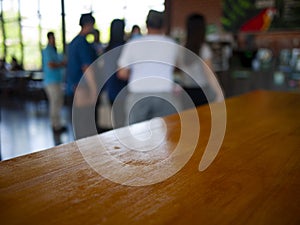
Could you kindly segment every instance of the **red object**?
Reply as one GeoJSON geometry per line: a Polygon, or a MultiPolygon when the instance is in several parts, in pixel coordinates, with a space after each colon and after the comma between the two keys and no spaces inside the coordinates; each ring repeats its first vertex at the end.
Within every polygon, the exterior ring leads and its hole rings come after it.
{"type": "Polygon", "coordinates": [[[242,25],[240,29],[240,31],[248,32],[253,31],[264,31],[269,29],[267,28],[269,28],[275,13],[276,13],[276,9],[274,8],[267,8],[263,10],[259,13],[259,14],[253,17],[242,25]]]}

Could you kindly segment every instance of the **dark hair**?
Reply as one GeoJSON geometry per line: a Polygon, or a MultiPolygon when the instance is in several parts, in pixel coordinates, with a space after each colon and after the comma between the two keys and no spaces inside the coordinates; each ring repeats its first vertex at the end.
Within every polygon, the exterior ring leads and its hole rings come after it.
{"type": "Polygon", "coordinates": [[[94,34],[99,35],[100,35],[100,31],[98,29],[94,29],[93,32],[94,34]]]}
{"type": "Polygon", "coordinates": [[[110,33],[110,40],[108,45],[106,49],[106,51],[113,49],[113,48],[123,44],[125,43],[124,36],[124,32],[125,24],[124,20],[119,19],[115,19],[111,22],[110,33]]]}
{"type": "Polygon", "coordinates": [[[133,25],[131,31],[132,33],[135,29],[139,29],[140,31],[140,27],[137,25],[133,25]]]}
{"type": "Polygon", "coordinates": [[[199,14],[192,14],[187,18],[186,27],[187,31],[187,35],[185,47],[187,48],[196,54],[199,55],[199,52],[201,47],[205,40],[206,23],[205,18],[203,15],[199,14]]]}
{"type": "Polygon", "coordinates": [[[54,32],[51,31],[47,33],[47,37],[49,40],[50,37],[54,37],[54,32]]]}
{"type": "Polygon", "coordinates": [[[81,27],[87,24],[93,24],[95,23],[95,19],[92,15],[92,13],[85,13],[87,14],[82,14],[79,21],[79,24],[81,27]]]}
{"type": "Polygon", "coordinates": [[[161,29],[163,27],[164,23],[164,16],[162,12],[159,12],[154,10],[150,10],[147,17],[146,22],[147,27],[157,29],[161,29]]]}

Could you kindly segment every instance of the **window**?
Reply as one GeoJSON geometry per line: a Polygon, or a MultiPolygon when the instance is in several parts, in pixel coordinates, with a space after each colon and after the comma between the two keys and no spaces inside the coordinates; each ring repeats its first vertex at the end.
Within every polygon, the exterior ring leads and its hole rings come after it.
{"type": "MultiPolygon", "coordinates": [[[[19,63],[23,63],[24,69],[29,70],[37,70],[41,69],[41,50],[47,43],[47,39],[46,35],[49,30],[55,33],[58,51],[63,52],[62,14],[61,9],[62,0],[44,1],[46,0],[0,0],[1,11],[0,24],[0,58],[4,57],[9,64],[12,57],[16,57],[19,63]]],[[[114,0],[110,1],[102,0],[89,0],[83,1],[63,0],[65,7],[65,20],[66,28],[65,32],[67,44],[76,36],[80,29],[79,24],[79,18],[81,14],[92,11],[96,21],[96,26],[100,31],[101,41],[105,43],[109,41],[110,24],[112,20],[116,18],[125,19],[126,27],[126,31],[129,32],[134,24],[138,24],[145,31],[145,19],[149,9],[155,9],[160,11],[164,11],[164,0],[114,0]]]]}

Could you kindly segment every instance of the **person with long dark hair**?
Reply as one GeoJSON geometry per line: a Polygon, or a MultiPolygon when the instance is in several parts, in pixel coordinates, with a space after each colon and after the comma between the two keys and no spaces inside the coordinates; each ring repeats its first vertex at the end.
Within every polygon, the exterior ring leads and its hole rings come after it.
{"type": "Polygon", "coordinates": [[[124,120],[124,107],[123,103],[126,96],[126,91],[122,89],[125,88],[127,84],[127,81],[118,78],[116,72],[118,67],[117,64],[118,59],[121,53],[122,47],[125,43],[125,31],[124,33],[125,24],[124,20],[118,19],[114,19],[111,23],[110,39],[108,45],[105,49],[104,60],[104,74],[110,77],[105,85],[109,100],[112,106],[117,98],[117,104],[112,108],[113,112],[113,119],[115,128],[124,125],[123,118],[124,120]],[[114,74],[110,74],[113,70],[114,74]],[[122,90],[122,94],[119,94],[122,90]]]}
{"type": "MultiPolygon", "coordinates": [[[[209,69],[213,70],[212,62],[212,58],[213,54],[209,46],[205,41],[206,22],[204,16],[200,14],[192,14],[187,18],[186,25],[186,33],[187,31],[185,46],[189,51],[185,51],[185,54],[179,54],[178,64],[180,68],[187,72],[188,74],[182,72],[181,81],[182,85],[185,91],[191,98],[196,107],[209,102],[204,92],[208,92],[211,93],[212,99],[217,101],[222,99],[222,94],[220,89],[218,88],[216,80],[211,76],[209,69]],[[195,55],[199,56],[203,60],[204,64],[200,62],[195,55]]],[[[183,98],[183,108],[189,108],[185,104],[185,100],[183,98]]]]}
{"type": "Polygon", "coordinates": [[[130,39],[132,39],[137,38],[142,36],[141,30],[139,26],[136,24],[134,26],[133,24],[131,31],[129,40],[130,39]]]}

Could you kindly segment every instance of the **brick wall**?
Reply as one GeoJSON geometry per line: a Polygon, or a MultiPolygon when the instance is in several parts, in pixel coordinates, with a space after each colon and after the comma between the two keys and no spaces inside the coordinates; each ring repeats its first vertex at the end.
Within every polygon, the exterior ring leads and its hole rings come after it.
{"type": "Polygon", "coordinates": [[[186,18],[189,14],[197,12],[197,13],[201,13],[206,17],[207,23],[208,24],[216,24],[217,26],[221,26],[220,22],[222,13],[221,0],[166,0],[166,7],[170,7],[171,8],[167,11],[170,12],[169,18],[169,22],[170,30],[173,28],[179,27],[184,29],[185,27],[185,22],[186,18]]]}
{"type": "Polygon", "coordinates": [[[222,29],[221,25],[222,7],[222,0],[165,0],[166,11],[167,21],[167,33],[169,34],[179,42],[183,43],[185,39],[185,27],[186,19],[190,14],[195,13],[200,13],[204,15],[206,19],[208,25],[212,24],[216,25],[218,30],[221,31],[222,29]]]}

